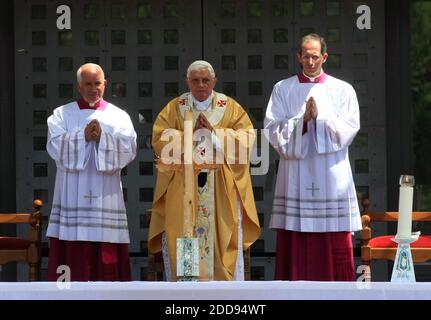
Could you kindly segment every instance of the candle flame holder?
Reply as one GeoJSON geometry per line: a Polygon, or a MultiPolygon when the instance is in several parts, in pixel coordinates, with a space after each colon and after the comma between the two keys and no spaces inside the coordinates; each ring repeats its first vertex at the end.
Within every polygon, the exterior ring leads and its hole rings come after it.
{"type": "Polygon", "coordinates": [[[413,187],[415,184],[415,180],[414,176],[410,175],[402,175],[400,176],[400,180],[399,182],[400,186],[406,186],[413,187]]]}

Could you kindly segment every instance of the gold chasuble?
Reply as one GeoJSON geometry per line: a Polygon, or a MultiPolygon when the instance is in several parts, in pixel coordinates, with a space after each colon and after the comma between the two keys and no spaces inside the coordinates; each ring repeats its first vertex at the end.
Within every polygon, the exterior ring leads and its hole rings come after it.
{"type": "MultiPolygon", "coordinates": [[[[213,92],[213,99],[211,108],[203,112],[212,126],[223,147],[222,157],[216,161],[224,163],[219,170],[208,172],[208,177],[204,186],[199,186],[196,182],[196,207],[195,236],[199,238],[199,254],[201,261],[200,267],[201,279],[212,280],[232,280],[234,276],[238,250],[238,204],[242,211],[243,251],[259,238],[260,230],[249,171],[249,161],[239,161],[240,155],[238,144],[245,148],[251,148],[254,135],[253,126],[247,114],[236,101],[220,93],[213,92]],[[229,140],[236,142],[236,148],[229,150],[229,140]],[[248,139],[243,139],[246,132],[248,139]]],[[[171,281],[176,281],[176,239],[184,236],[183,230],[184,208],[183,204],[184,190],[184,172],[180,170],[173,171],[158,171],[151,220],[149,230],[148,249],[152,254],[162,251],[162,242],[163,232],[167,243],[171,276],[171,281]]],[[[184,112],[192,103],[192,98],[188,92],[170,101],[160,113],[154,123],[152,143],[155,154],[164,160],[162,149],[169,144],[173,141],[162,137],[162,133],[175,134],[179,139],[176,145],[183,144],[184,112]]],[[[198,144],[194,152],[199,153],[202,144],[198,144]]],[[[195,121],[200,112],[193,109],[195,121]]]]}

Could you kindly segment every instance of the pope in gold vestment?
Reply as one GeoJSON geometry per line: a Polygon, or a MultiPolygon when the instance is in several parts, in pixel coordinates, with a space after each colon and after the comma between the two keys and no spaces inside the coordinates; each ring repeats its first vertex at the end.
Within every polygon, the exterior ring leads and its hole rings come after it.
{"type": "MultiPolygon", "coordinates": [[[[224,162],[220,169],[214,172],[214,280],[233,280],[238,252],[238,208],[241,208],[242,218],[242,237],[243,251],[259,238],[260,230],[254,198],[249,168],[249,162],[243,163],[227,161],[228,155],[224,154],[224,162]]],[[[171,274],[171,280],[176,281],[176,239],[184,236],[183,229],[184,208],[183,204],[184,188],[184,173],[180,170],[163,172],[158,171],[153,203],[153,210],[149,230],[148,247],[149,253],[156,253],[162,250],[162,235],[165,233],[169,255],[171,274]]],[[[236,101],[220,93],[213,91],[212,102],[207,117],[216,133],[221,129],[227,137],[235,140],[237,144],[241,144],[240,133],[247,132],[254,136],[253,126],[246,112],[236,101]]],[[[170,101],[159,114],[154,124],[152,142],[155,155],[161,157],[163,147],[167,145],[168,141],[162,141],[161,137],[165,129],[176,130],[181,140],[184,127],[184,109],[190,104],[191,94],[187,93],[170,101]]],[[[238,157],[238,151],[228,156],[233,159],[238,157]]],[[[248,143],[247,148],[252,148],[248,143]]],[[[226,144],[224,149],[226,153],[226,144]]]]}

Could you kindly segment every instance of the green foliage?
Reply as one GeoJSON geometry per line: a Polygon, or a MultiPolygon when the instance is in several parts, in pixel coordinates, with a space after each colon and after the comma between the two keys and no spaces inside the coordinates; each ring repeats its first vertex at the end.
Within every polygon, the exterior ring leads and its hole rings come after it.
{"type": "Polygon", "coordinates": [[[413,134],[414,138],[415,168],[417,184],[431,185],[431,162],[428,157],[431,153],[431,55],[431,2],[427,1],[417,1],[412,2],[411,23],[411,86],[413,102],[414,126],[413,134]]]}

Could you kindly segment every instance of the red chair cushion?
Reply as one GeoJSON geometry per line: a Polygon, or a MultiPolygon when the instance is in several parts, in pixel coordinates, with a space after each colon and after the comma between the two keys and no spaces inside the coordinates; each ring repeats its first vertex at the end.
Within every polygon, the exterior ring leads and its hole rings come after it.
{"type": "Polygon", "coordinates": [[[28,248],[30,244],[30,242],[31,241],[13,237],[0,237],[0,250],[24,250],[28,248]]]}
{"type": "MultiPolygon", "coordinates": [[[[396,237],[393,235],[389,235],[387,236],[382,236],[374,238],[372,238],[369,242],[369,246],[373,248],[397,248],[397,243],[390,239],[396,237]]],[[[431,248],[431,235],[424,235],[419,237],[419,239],[411,244],[412,249],[413,248],[431,248]]]]}

